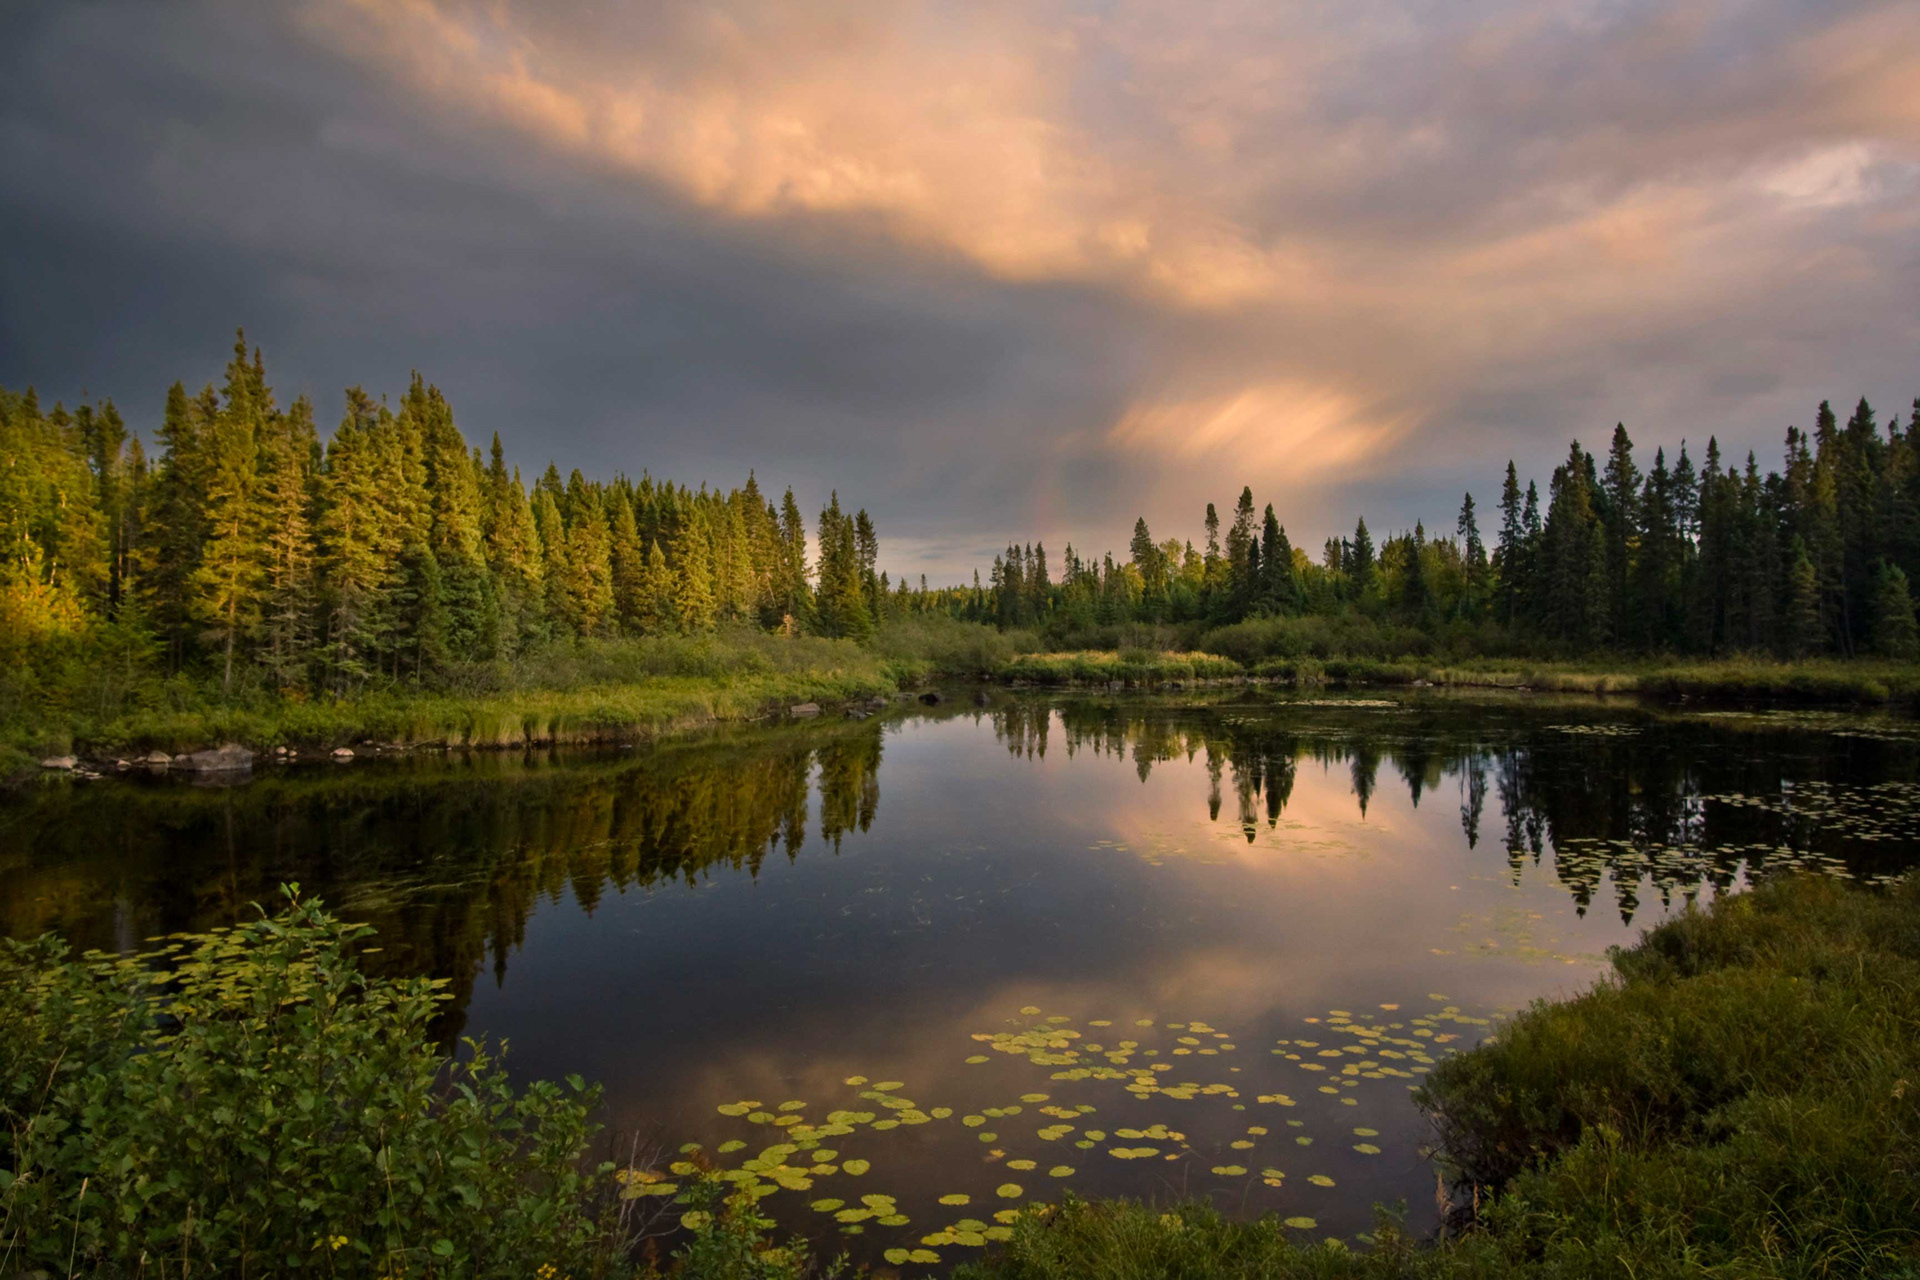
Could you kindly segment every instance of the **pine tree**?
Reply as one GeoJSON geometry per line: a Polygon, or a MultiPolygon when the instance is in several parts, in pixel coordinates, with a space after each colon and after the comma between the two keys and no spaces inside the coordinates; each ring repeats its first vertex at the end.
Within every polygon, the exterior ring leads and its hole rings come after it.
{"type": "Polygon", "coordinates": [[[531,643],[546,638],[546,581],[542,540],[517,468],[510,479],[496,486],[487,541],[487,558],[501,619],[501,649],[508,654],[518,653],[531,643]]]}
{"type": "Polygon", "coordinates": [[[712,630],[715,623],[715,608],[711,564],[711,541],[706,513],[697,505],[686,513],[674,538],[672,562],[672,597],[677,625],[683,633],[696,634],[712,630]]]}
{"type": "Polygon", "coordinates": [[[1476,610],[1483,595],[1489,568],[1487,555],[1477,523],[1474,501],[1470,492],[1463,495],[1463,500],[1456,527],[1463,552],[1469,610],[1476,610]]]}
{"type": "Polygon", "coordinates": [[[614,599],[608,525],[596,494],[583,490],[569,496],[574,511],[572,523],[566,528],[561,575],[564,616],[571,629],[583,636],[599,636],[608,630],[614,622],[614,599]]]}
{"type": "Polygon", "coordinates": [[[647,594],[647,556],[641,547],[631,504],[624,494],[617,491],[611,497],[612,521],[609,551],[615,612],[621,629],[630,634],[644,634],[653,629],[647,624],[654,607],[647,594]]]}
{"type": "Polygon", "coordinates": [[[812,605],[806,550],[806,534],[802,516],[792,490],[788,487],[783,498],[779,519],[777,563],[774,607],[779,612],[783,629],[794,630],[806,626],[812,612],[812,605]]]}
{"type": "Polygon", "coordinates": [[[572,607],[568,600],[569,570],[565,527],[557,498],[544,478],[537,486],[531,504],[532,520],[541,551],[543,597],[542,610],[550,625],[560,634],[576,633],[572,620],[572,607]]]}
{"type": "Polygon", "coordinates": [[[158,437],[163,450],[154,469],[142,522],[142,537],[135,554],[136,573],[151,621],[167,647],[170,668],[177,670],[189,655],[194,641],[193,578],[198,568],[206,534],[206,469],[203,436],[208,424],[198,403],[189,400],[182,384],[176,381],[169,389],[158,437]]]}
{"type": "Polygon", "coordinates": [[[316,604],[318,569],[312,514],[317,495],[313,464],[319,447],[310,403],[303,397],[296,399],[285,416],[272,424],[261,457],[262,510],[266,537],[260,653],[273,684],[280,689],[305,690],[317,640],[316,604]]]}
{"type": "Polygon", "coordinates": [[[1872,648],[1879,656],[1900,661],[1910,661],[1920,656],[1920,625],[1916,624],[1915,607],[1907,577],[1897,566],[1882,561],[1877,568],[1873,598],[1872,648]]]}
{"type": "Polygon", "coordinates": [[[1363,516],[1357,521],[1349,558],[1349,571],[1353,584],[1354,595],[1358,599],[1364,599],[1372,584],[1375,572],[1374,546],[1363,516]]]}
{"type": "Polygon", "coordinates": [[[193,578],[195,613],[207,626],[222,655],[222,690],[230,695],[238,643],[255,625],[262,602],[260,592],[264,574],[265,541],[259,504],[258,439],[264,425],[260,390],[254,386],[243,337],[236,342],[235,359],[229,366],[223,406],[211,424],[206,443],[207,468],[206,495],[208,530],[202,561],[193,578]]]}
{"type": "Polygon", "coordinates": [[[1527,596],[1526,531],[1515,464],[1509,459],[1502,489],[1501,506],[1502,519],[1495,565],[1499,578],[1499,620],[1511,629],[1520,618],[1521,603],[1527,596]]]}
{"type": "Polygon", "coordinates": [[[673,590],[674,581],[665,556],[656,540],[650,540],[638,596],[634,604],[633,623],[641,634],[654,635],[669,631],[677,625],[678,615],[673,590]]]}
{"type": "Polygon", "coordinates": [[[879,605],[882,595],[876,574],[879,544],[876,530],[867,512],[862,508],[856,514],[853,521],[854,545],[858,566],[861,597],[870,619],[870,626],[860,629],[860,635],[863,639],[879,621],[879,605]]]}
{"type": "Polygon", "coordinates": [[[1790,659],[1804,658],[1819,651],[1822,646],[1824,631],[1820,616],[1819,585],[1815,568],[1803,540],[1797,535],[1792,538],[1782,633],[1782,652],[1790,659]]]}
{"type": "Polygon", "coordinates": [[[1229,586],[1235,609],[1242,612],[1249,606],[1256,587],[1251,561],[1257,560],[1257,537],[1255,508],[1250,486],[1244,486],[1236,505],[1235,518],[1226,538],[1226,552],[1229,586]]]}
{"type": "Polygon", "coordinates": [[[1634,558],[1639,550],[1641,478],[1632,455],[1632,443],[1622,423],[1616,425],[1611,441],[1603,489],[1604,502],[1608,638],[1618,646],[1644,630],[1636,608],[1637,598],[1628,588],[1634,571],[1634,558]]]}

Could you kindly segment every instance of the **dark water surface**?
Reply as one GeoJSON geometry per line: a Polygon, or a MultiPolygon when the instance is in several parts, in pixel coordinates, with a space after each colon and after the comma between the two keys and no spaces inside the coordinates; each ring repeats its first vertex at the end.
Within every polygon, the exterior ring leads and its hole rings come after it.
{"type": "Polygon", "coordinates": [[[1279,1212],[1312,1237],[1365,1231],[1375,1202],[1406,1202],[1415,1229],[1433,1223],[1435,1182],[1410,1090],[1435,1060],[1478,1041],[1497,1012],[1582,987],[1603,969],[1604,952],[1690,900],[1743,885],[1756,872],[1809,865],[1868,879],[1904,869],[1920,852],[1920,739],[1911,720],[1791,712],[1694,714],[1585,700],[1460,698],[1415,692],[1391,698],[998,696],[992,705],[902,710],[868,721],[746,731],[621,753],[442,756],[269,768],[244,786],[208,790],[158,778],[51,784],[0,805],[0,929],[19,936],[55,928],[82,945],[128,948],[155,934],[231,922],[288,879],[380,930],[379,970],[451,978],[457,998],[445,1032],[509,1040],[516,1072],[603,1081],[614,1131],[659,1153],[693,1141],[726,1167],[761,1156],[766,1210],[827,1248],[923,1249],[951,1262],[1002,1224],[993,1215],[1060,1194],[1207,1195],[1238,1213],[1279,1212]]]}

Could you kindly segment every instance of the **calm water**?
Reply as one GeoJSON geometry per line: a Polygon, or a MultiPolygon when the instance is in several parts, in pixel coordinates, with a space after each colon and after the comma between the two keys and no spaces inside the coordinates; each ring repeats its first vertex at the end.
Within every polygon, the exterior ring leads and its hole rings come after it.
{"type": "Polygon", "coordinates": [[[728,1167],[759,1156],[783,1188],[763,1202],[784,1224],[871,1258],[902,1247],[958,1258],[1006,1211],[1069,1187],[1084,1194],[1209,1195],[1236,1212],[1280,1212],[1313,1237],[1365,1231],[1375,1202],[1405,1202],[1415,1228],[1434,1221],[1434,1178],[1409,1092],[1432,1062],[1475,1042],[1497,1012],[1590,983],[1614,945],[1691,899],[1738,887],[1758,869],[1811,864],[1868,878],[1905,868],[1920,851],[1920,741],[1912,721],[1793,713],[1687,714],[1587,701],[1246,696],[1205,700],[1010,697],[845,723],[745,731],[625,753],[420,758],[271,769],[240,788],[204,789],[155,778],[52,785],[0,806],[0,929],[18,935],[56,928],[86,946],[131,947],[150,935],[230,921],[289,879],[381,930],[380,968],[452,978],[458,998],[445,1032],[509,1040],[516,1071],[604,1081],[614,1131],[658,1154],[694,1141],[728,1167]]]}

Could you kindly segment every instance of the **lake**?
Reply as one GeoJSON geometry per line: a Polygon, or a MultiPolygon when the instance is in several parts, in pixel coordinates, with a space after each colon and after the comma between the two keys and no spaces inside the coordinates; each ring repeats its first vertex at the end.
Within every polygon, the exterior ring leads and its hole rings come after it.
{"type": "Polygon", "coordinates": [[[0,804],[0,930],[19,936],[55,928],[83,946],[131,949],[150,936],[234,921],[288,880],[380,930],[371,968],[452,979],[444,1035],[508,1040],[516,1073],[602,1081],[612,1142],[666,1187],[683,1144],[769,1190],[763,1206],[781,1225],[861,1259],[950,1263],[999,1233],[1019,1207],[1062,1195],[1209,1196],[1234,1213],[1281,1215],[1306,1239],[1366,1232],[1376,1203],[1403,1206],[1414,1231],[1437,1222],[1436,1180],[1411,1092],[1434,1063],[1488,1035],[1500,1012],[1583,988],[1604,971],[1606,950],[1693,901],[1796,866],[1869,880],[1904,870],[1920,851],[1920,734],[1909,719],[1807,712],[1710,712],[1547,696],[1310,696],[1244,690],[1186,696],[1005,694],[898,706],[871,719],[745,728],[621,751],[412,756],[261,767],[247,784],[214,788],[143,776],[39,786],[0,804]]]}

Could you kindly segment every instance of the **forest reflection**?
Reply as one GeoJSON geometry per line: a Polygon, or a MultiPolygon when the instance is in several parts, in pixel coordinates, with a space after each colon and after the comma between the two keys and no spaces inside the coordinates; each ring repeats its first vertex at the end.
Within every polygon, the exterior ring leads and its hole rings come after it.
{"type": "MultiPolygon", "coordinates": [[[[590,914],[605,894],[723,875],[757,876],[766,860],[832,849],[876,821],[886,737],[968,720],[1019,759],[1043,759],[1052,751],[1127,761],[1144,786],[1158,768],[1204,769],[1208,818],[1255,841],[1279,830],[1301,769],[1315,765],[1349,777],[1354,813],[1362,820],[1385,788],[1401,787],[1413,805],[1456,805],[1467,846],[1493,846],[1514,876],[1549,873],[1584,911],[1606,888],[1629,923],[1649,889],[1664,902],[1784,861],[1832,858],[1865,875],[1910,860],[1915,845],[1904,825],[1883,817],[1870,833],[1820,789],[1823,779],[1912,780],[1916,742],[1905,735],[1802,731],[1772,736],[1714,720],[1447,704],[1165,703],[1144,699],[1011,699],[985,708],[952,708],[895,719],[762,729],[620,754],[425,756],[346,767],[310,766],[265,773],[245,786],[214,791],[146,778],[47,788],[0,805],[0,930],[17,937],[57,929],[79,946],[130,950],[154,935],[231,923],[290,880],[379,931],[376,969],[451,977],[458,1010],[481,972],[500,980],[539,903],[570,897],[590,914]]],[[[1053,803],[1043,790],[1006,781],[988,800],[1006,812],[1053,803]]],[[[1880,804],[1910,806],[1910,789],[1880,804]]],[[[908,829],[926,817],[902,810],[908,829]]],[[[1099,813],[1071,818],[1097,827],[1099,813]]]]}
{"type": "Polygon", "coordinates": [[[1363,819],[1380,786],[1397,776],[1414,808],[1446,791],[1457,797],[1461,831],[1469,849],[1498,840],[1515,883],[1529,865],[1550,870],[1583,913],[1609,884],[1624,923],[1631,924],[1647,887],[1666,905],[1707,885],[1724,889],[1744,875],[1807,867],[1871,877],[1907,866],[1916,852],[1915,774],[1920,738],[1900,726],[1851,728],[1830,718],[1673,717],[1615,708],[1596,719],[1591,709],[1509,707],[1500,716],[1468,703],[1287,702],[1213,707],[1204,715],[1179,715],[1112,699],[1053,704],[1014,700],[992,711],[996,734],[1012,754],[1044,759],[1056,732],[1068,756],[1086,752],[1129,760],[1144,785],[1157,765],[1199,766],[1207,773],[1209,819],[1236,823],[1249,844],[1280,825],[1303,763],[1346,770],[1357,815],[1363,819]],[[1835,805],[1827,779],[1859,780],[1885,818],[1864,829],[1855,806],[1835,805]]]}

